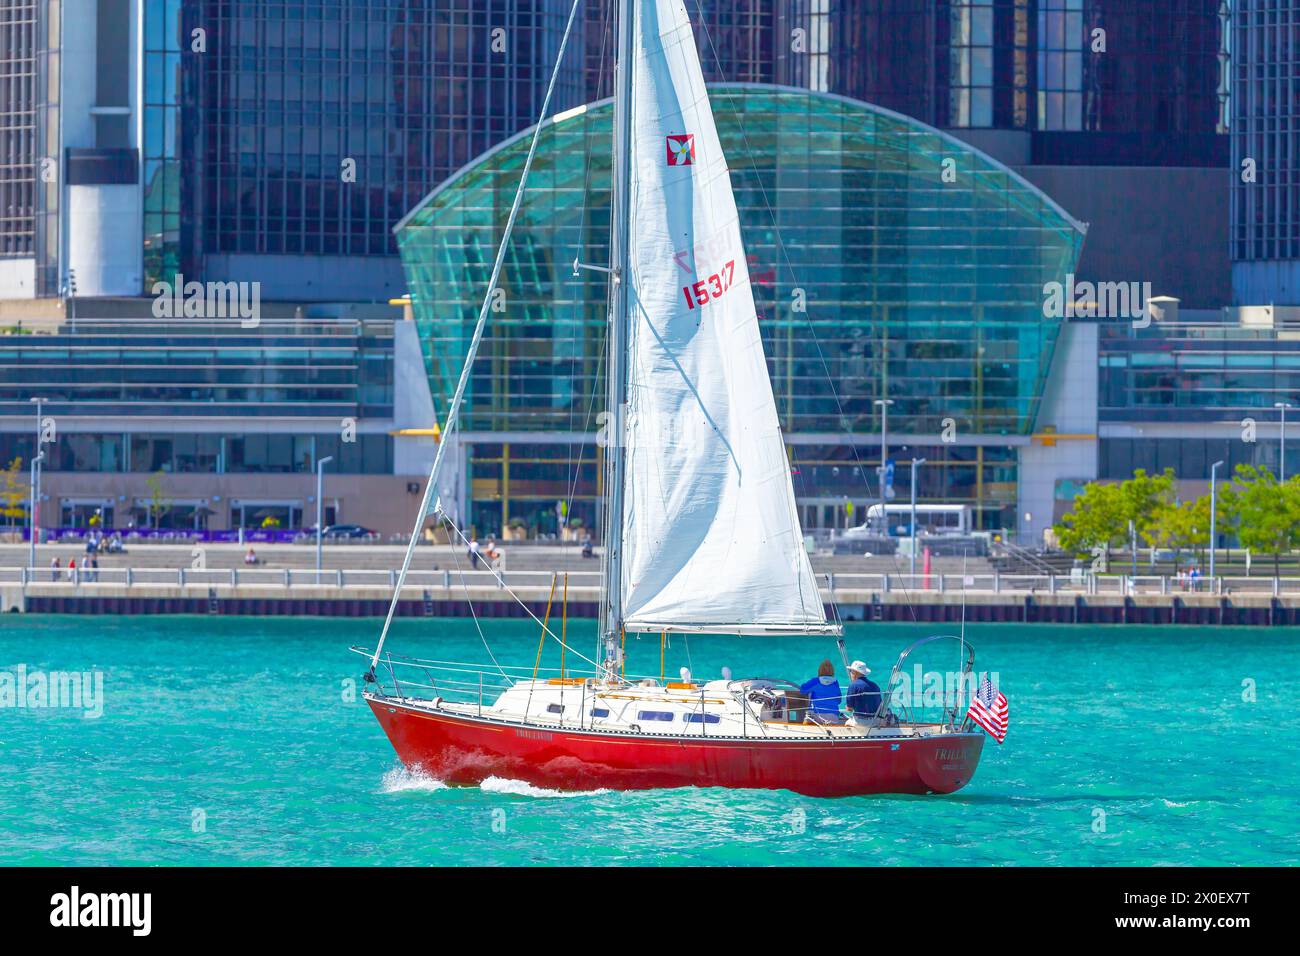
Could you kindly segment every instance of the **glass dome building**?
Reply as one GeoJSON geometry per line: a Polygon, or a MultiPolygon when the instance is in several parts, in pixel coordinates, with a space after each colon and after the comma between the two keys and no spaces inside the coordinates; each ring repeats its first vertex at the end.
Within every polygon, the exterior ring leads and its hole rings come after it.
{"type": "MultiPolygon", "coordinates": [[[[1085,228],[1014,172],[965,143],[902,115],[839,96],[771,86],[719,85],[710,92],[737,199],[760,323],[806,528],[843,524],[845,499],[863,505],[876,500],[881,427],[879,399],[889,398],[889,458],[927,458],[918,476],[918,498],[970,503],[982,528],[1014,524],[1018,449],[1032,432],[1062,320],[1044,315],[1044,285],[1074,271],[1085,228]]],[[[607,289],[604,275],[572,264],[608,262],[612,102],[602,101],[547,120],[464,409],[466,514],[481,535],[523,525],[541,533],[555,532],[558,499],[572,498],[574,515],[591,526],[597,511],[607,289]]],[[[445,407],[455,386],[529,144],[531,129],[504,142],[444,182],[398,224],[396,233],[434,398],[445,407]]]]}

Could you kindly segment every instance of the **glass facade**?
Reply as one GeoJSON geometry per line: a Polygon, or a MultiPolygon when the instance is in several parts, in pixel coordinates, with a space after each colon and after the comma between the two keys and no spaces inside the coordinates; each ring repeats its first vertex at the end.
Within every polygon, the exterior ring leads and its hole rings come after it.
{"type": "MultiPolygon", "coordinates": [[[[536,119],[569,9],[562,0],[138,0],[142,69],[143,292],[175,276],[231,278],[248,256],[393,256],[392,228],[435,184],[536,119]],[[192,49],[195,29],[203,30],[203,53],[192,49]]],[[[1035,164],[1222,165],[1228,161],[1222,68],[1228,54],[1220,0],[690,0],[705,74],[710,81],[771,83],[851,96],[941,127],[1027,131],[1035,164]],[[1091,52],[1091,30],[1107,30],[1107,53],[1091,52]]],[[[40,178],[41,160],[60,164],[61,0],[10,0],[0,12],[0,256],[36,258],[38,295],[62,292],[60,177],[40,178]]],[[[556,111],[608,96],[612,79],[612,0],[587,0],[555,94],[556,111]]],[[[1295,240],[1294,191],[1260,160],[1273,192],[1236,190],[1233,242],[1262,249],[1295,240]]],[[[1245,122],[1263,136],[1273,115],[1290,124],[1285,89],[1242,98],[1245,122]]],[[[1243,18],[1258,17],[1264,30],[1293,30],[1292,5],[1243,1],[1243,18]]],[[[1289,82],[1269,75],[1245,81],[1246,67],[1235,66],[1237,86],[1289,82]]],[[[317,292],[305,272],[293,274],[306,298],[317,292]]]]}
{"type": "Polygon", "coordinates": [[[1036,66],[1034,163],[1083,164],[1220,166],[1227,162],[1228,146],[1221,115],[1220,58],[1229,48],[1219,0],[1036,0],[1036,66]]]}
{"type": "MultiPolygon", "coordinates": [[[[1279,473],[1278,403],[1289,403],[1288,427],[1300,419],[1300,346],[1288,331],[1270,328],[1252,328],[1226,322],[1161,322],[1144,329],[1108,324],[1101,327],[1099,337],[1099,421],[1104,431],[1108,425],[1180,426],[1185,435],[1141,438],[1103,437],[1100,443],[1100,478],[1128,478],[1138,467],[1152,473],[1172,468],[1179,479],[1208,479],[1212,462],[1224,460],[1227,475],[1239,464],[1255,464],[1279,473]],[[1233,437],[1204,437],[1213,425],[1217,435],[1229,430],[1233,437]],[[1250,441],[1246,423],[1255,422],[1255,441],[1250,441]]],[[[1286,475],[1300,474],[1300,443],[1287,451],[1286,475]]]]}
{"type": "MultiPolygon", "coordinates": [[[[392,255],[392,227],[432,186],[489,147],[536,120],[570,6],[560,0],[524,4],[505,0],[199,0],[195,22],[207,27],[212,50],[192,61],[201,72],[202,244],[205,253],[265,254],[392,255]]],[[[554,102],[561,109],[580,102],[581,56],[572,55],[554,102]]]]}
{"type": "Polygon", "coordinates": [[[36,46],[38,22],[38,3],[34,0],[12,0],[0,7],[0,258],[33,256],[35,226],[34,213],[36,170],[34,163],[36,132],[36,46]]]}
{"type": "MultiPolygon", "coordinates": [[[[889,397],[894,450],[925,435],[933,445],[946,428],[963,437],[1026,436],[1031,430],[1060,325],[1042,314],[1042,287],[1074,268],[1083,231],[1043,195],[992,160],[920,123],[856,101],[821,94],[747,86],[718,86],[711,93],[722,142],[729,158],[760,322],[783,427],[797,461],[800,445],[845,447],[846,453],[811,450],[807,467],[843,467],[881,426],[876,399],[889,397]]],[[[545,126],[527,196],[506,261],[500,310],[492,315],[470,385],[462,425],[469,433],[590,434],[601,409],[606,290],[602,273],[571,274],[574,257],[597,264],[608,260],[610,103],[601,103],[545,126]]],[[[436,403],[446,402],[454,388],[528,144],[519,136],[436,190],[397,233],[436,403]]],[[[970,500],[994,515],[1015,501],[1012,455],[986,477],[978,441],[933,457],[952,464],[935,472],[957,476],[941,492],[949,500],[970,500]]],[[[477,450],[470,465],[473,491],[505,500],[530,497],[527,470],[504,475],[494,455],[480,474],[477,450]]],[[[594,449],[580,443],[550,454],[583,495],[597,495],[594,449]]],[[[553,507],[556,487],[538,484],[531,500],[553,507]]]]}
{"type": "MultiPolygon", "coordinates": [[[[1187,480],[1208,480],[1213,462],[1224,461],[1218,472],[1221,481],[1229,479],[1238,465],[1245,464],[1268,468],[1275,476],[1280,473],[1280,443],[1274,438],[1245,443],[1239,438],[1208,439],[1204,438],[1104,438],[1099,443],[1099,478],[1117,480],[1131,479],[1136,469],[1144,469],[1149,474],[1161,473],[1167,468],[1172,468],[1177,478],[1187,480]]],[[[1287,448],[1286,476],[1295,475],[1300,464],[1300,448],[1287,448]]],[[[1270,410],[1269,421],[1276,421],[1276,412],[1270,410]]]]}
{"type": "Polygon", "coordinates": [[[56,295],[60,292],[61,230],[61,142],[62,0],[43,0],[37,10],[35,98],[36,124],[34,167],[36,171],[34,217],[34,244],[37,295],[56,295]],[[45,162],[56,175],[42,176],[40,172],[45,162]]]}
{"type": "MultiPolygon", "coordinates": [[[[393,437],[381,434],[358,434],[355,441],[343,441],[337,430],[329,433],[257,434],[180,432],[154,433],[59,432],[56,441],[45,446],[46,470],[60,472],[204,474],[243,474],[312,473],[319,458],[333,457],[330,474],[391,474],[393,466],[393,437]]],[[[0,432],[0,462],[7,464],[15,458],[30,462],[35,437],[29,433],[0,432]]]]}
{"type": "Polygon", "coordinates": [[[1089,32],[1084,29],[1084,0],[1040,0],[1037,19],[1038,34],[1037,77],[1037,123],[1040,130],[1084,130],[1085,66],[1085,51],[1089,51],[1089,32]]]}
{"type": "Polygon", "coordinates": [[[1300,165],[1295,161],[1300,149],[1300,3],[1295,0],[1240,0],[1233,4],[1234,38],[1232,84],[1232,117],[1233,163],[1231,221],[1231,246],[1235,272],[1245,269],[1238,281],[1238,301],[1242,304],[1300,304],[1300,165]]]}
{"type": "Polygon", "coordinates": [[[79,417],[161,416],[262,418],[296,416],[343,418],[391,418],[393,402],[392,323],[345,321],[263,321],[259,328],[244,330],[235,323],[219,325],[196,320],[165,323],[80,320],[52,334],[24,331],[0,337],[0,415],[26,416],[32,413],[31,398],[43,398],[47,414],[79,417]]]}
{"type": "Polygon", "coordinates": [[[182,20],[182,0],[143,0],[144,85],[143,124],[143,239],[144,291],[149,292],[157,281],[174,282],[177,272],[195,274],[192,201],[196,161],[195,150],[187,148],[194,135],[195,115],[188,107],[195,105],[194,77],[192,71],[183,68],[189,49],[189,33],[182,20]],[[191,212],[184,225],[182,221],[187,209],[191,212]]]}
{"type": "Polygon", "coordinates": [[[1099,339],[1100,382],[1099,415],[1100,422],[1239,423],[1246,417],[1271,420],[1276,402],[1300,403],[1300,351],[1288,333],[1268,328],[1251,329],[1228,323],[1192,324],[1154,323],[1146,329],[1104,324],[1099,339]]]}
{"type": "MultiPolygon", "coordinates": [[[[995,5],[993,0],[947,0],[940,4],[939,55],[944,60],[940,69],[945,78],[940,91],[942,101],[940,118],[944,126],[986,128],[995,126],[994,105],[996,80],[1006,80],[1008,71],[995,69],[995,43],[995,18],[1004,19],[1011,10],[1005,5],[995,5]]],[[[1012,125],[1004,119],[1003,125],[1012,125]]]]}

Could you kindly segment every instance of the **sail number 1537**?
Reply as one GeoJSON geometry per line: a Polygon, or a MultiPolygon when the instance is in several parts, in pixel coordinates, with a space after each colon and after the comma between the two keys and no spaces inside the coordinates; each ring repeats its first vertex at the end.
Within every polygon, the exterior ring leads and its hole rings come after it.
{"type": "Polygon", "coordinates": [[[697,306],[702,306],[719,297],[730,288],[734,272],[735,261],[731,260],[718,272],[691,285],[683,286],[682,290],[689,308],[693,309],[697,306]]]}

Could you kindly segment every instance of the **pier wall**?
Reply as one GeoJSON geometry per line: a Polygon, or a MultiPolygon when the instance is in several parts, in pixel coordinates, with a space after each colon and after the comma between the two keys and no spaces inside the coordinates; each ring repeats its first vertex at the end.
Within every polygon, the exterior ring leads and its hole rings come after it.
{"type": "MultiPolygon", "coordinates": [[[[392,593],[381,587],[277,586],[99,585],[70,588],[55,584],[30,584],[26,590],[8,585],[0,593],[0,611],[60,614],[164,615],[173,614],[262,616],[383,617],[392,593]]],[[[966,621],[1071,624],[1146,624],[1300,626],[1300,596],[1184,594],[1175,595],[1059,594],[1014,594],[966,593],[964,604],[966,621]]],[[[550,589],[535,587],[515,588],[522,605],[501,588],[407,588],[396,612],[399,617],[469,617],[471,605],[479,618],[544,617],[550,589]]],[[[956,623],[962,619],[964,601],[960,592],[835,592],[834,607],[844,621],[956,623]]],[[[568,610],[570,617],[596,617],[599,594],[592,588],[570,588],[568,610]]]]}

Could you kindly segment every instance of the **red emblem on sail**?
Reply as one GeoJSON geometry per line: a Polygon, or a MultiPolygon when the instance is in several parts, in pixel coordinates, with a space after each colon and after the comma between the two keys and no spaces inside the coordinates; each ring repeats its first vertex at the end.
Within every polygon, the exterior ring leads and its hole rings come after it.
{"type": "Polygon", "coordinates": [[[667,166],[678,166],[693,165],[695,156],[694,147],[694,139],[692,134],[682,134],[678,135],[667,135],[666,140],[666,150],[667,166]]]}

